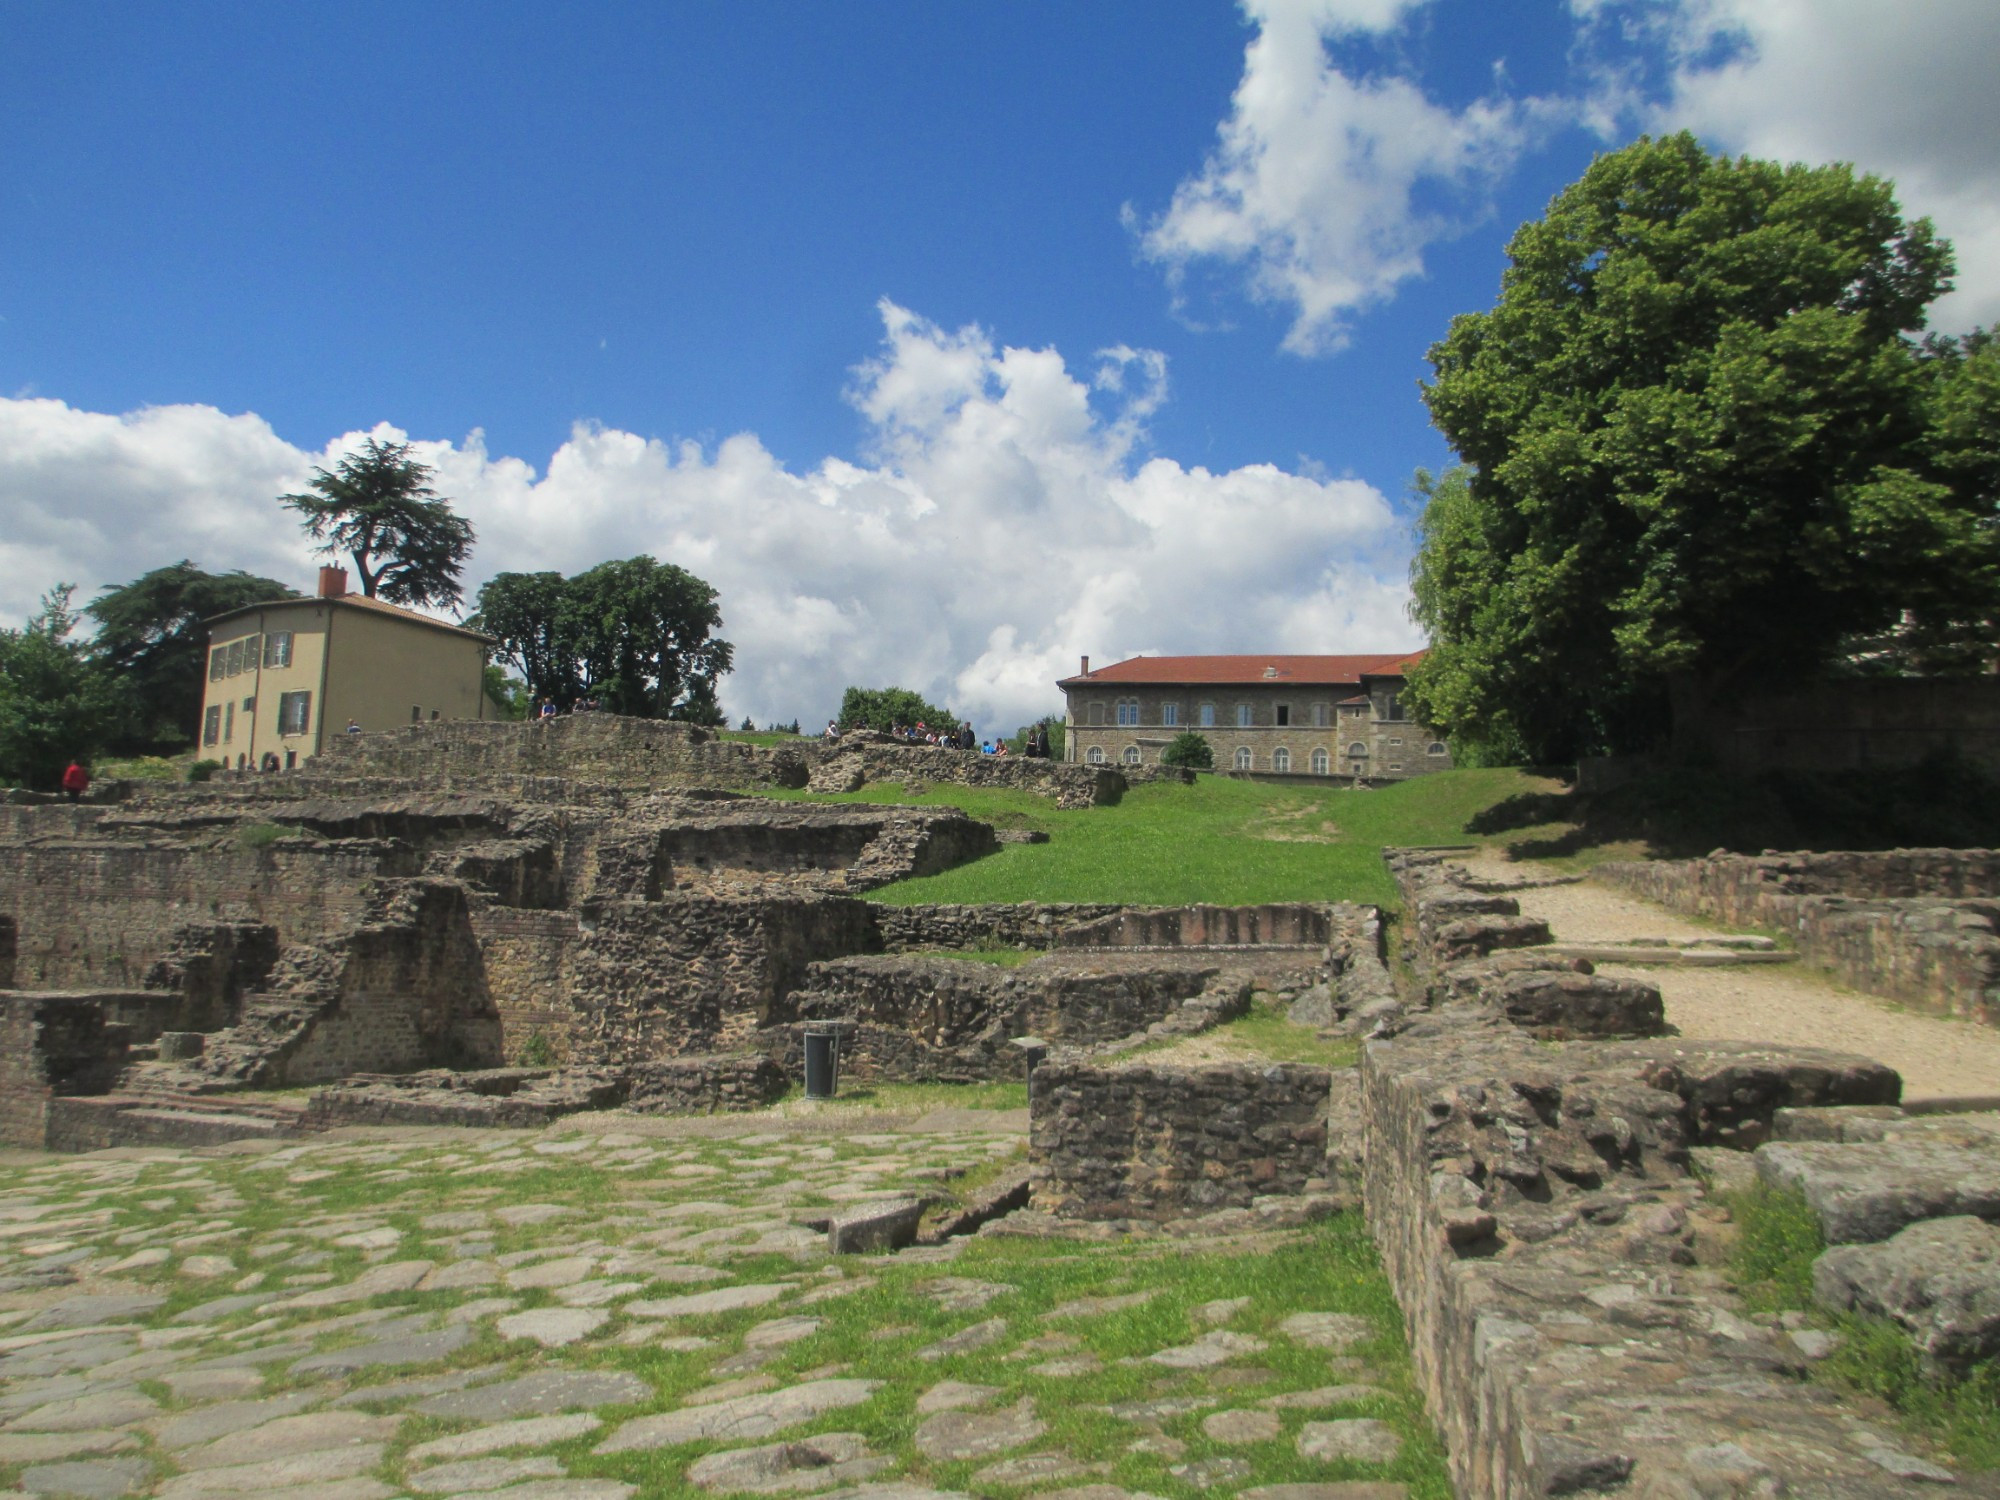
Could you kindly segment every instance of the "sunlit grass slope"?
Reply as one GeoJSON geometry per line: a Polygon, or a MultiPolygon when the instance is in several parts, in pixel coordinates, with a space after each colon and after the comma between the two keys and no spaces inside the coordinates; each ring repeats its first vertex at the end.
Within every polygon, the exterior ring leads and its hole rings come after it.
{"type": "Polygon", "coordinates": [[[1050,834],[1046,845],[1016,845],[941,875],[906,881],[872,894],[891,903],[1061,901],[1159,904],[1350,900],[1390,904],[1396,895],[1379,857],[1384,846],[1483,842],[1464,830],[1469,817],[1504,798],[1548,785],[1514,769],[1452,771],[1376,790],[1288,786],[1203,777],[1193,786],[1146,784],[1130,790],[1118,805],[1066,812],[1034,794],[937,785],[915,795],[892,783],[833,798],[791,794],[805,800],[955,806],[996,826],[1039,829],[1050,834]]]}

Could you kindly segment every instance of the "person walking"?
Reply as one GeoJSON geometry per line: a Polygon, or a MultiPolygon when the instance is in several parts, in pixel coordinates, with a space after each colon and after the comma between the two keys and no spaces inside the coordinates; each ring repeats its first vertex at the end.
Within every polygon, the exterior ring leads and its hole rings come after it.
{"type": "Polygon", "coordinates": [[[72,761],[63,774],[61,785],[72,804],[79,802],[81,795],[88,790],[90,779],[88,771],[77,761],[72,761]]]}

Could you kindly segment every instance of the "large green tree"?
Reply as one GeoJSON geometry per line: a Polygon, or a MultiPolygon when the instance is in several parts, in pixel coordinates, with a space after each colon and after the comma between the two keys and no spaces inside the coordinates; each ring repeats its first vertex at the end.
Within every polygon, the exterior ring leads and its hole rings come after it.
{"type": "Polygon", "coordinates": [[[69,761],[88,762],[105,746],[129,712],[129,699],[121,692],[121,681],[108,673],[71,637],[78,620],[70,605],[75,586],[60,583],[43,598],[41,610],[20,630],[0,630],[0,784],[19,784],[43,790],[55,790],[69,761]]]}
{"type": "Polygon", "coordinates": [[[600,700],[607,711],[643,717],[680,719],[707,724],[722,723],[716,684],[733,663],[733,647],[712,633],[722,624],[716,590],[684,569],[645,556],[608,562],[567,579],[555,572],[498,574],[481,588],[471,625],[497,638],[497,653],[521,675],[534,699],[550,698],[565,706],[584,696],[600,700]]]}
{"type": "Polygon", "coordinates": [[[463,599],[459,576],[474,539],[473,528],[431,487],[432,469],[413,457],[410,443],[383,443],[371,436],[361,452],[344,456],[332,472],[319,467],[307,492],[279,496],[280,503],[298,513],[322,556],[350,558],[363,595],[401,606],[457,608],[463,599]]]}
{"type": "Polygon", "coordinates": [[[1418,482],[1427,502],[1414,572],[1414,613],[1433,643],[1409,690],[1420,717],[1475,744],[1508,744],[1535,758],[1644,746],[1671,727],[1676,745],[1698,747],[1712,711],[1735,692],[1826,668],[1862,633],[1898,630],[1959,642],[1992,638],[2000,580],[1995,528],[1995,353],[1985,340],[1917,342],[1928,305],[1950,285],[1951,252],[1926,221],[1902,219],[1889,184],[1841,165],[1810,167],[1713,156],[1685,133],[1604,155],[1513,238],[1496,308],[1459,317],[1429,355],[1436,375],[1423,392],[1433,417],[1467,467],[1418,482]]]}
{"type": "Polygon", "coordinates": [[[129,583],[103,589],[84,611],[99,623],[90,656],[124,683],[132,702],[131,716],[107,748],[122,754],[170,753],[194,743],[201,707],[208,639],[208,618],[263,601],[296,597],[296,591],[280,582],[238,570],[217,575],[184,560],[152,571],[129,583]]]}
{"type": "Polygon", "coordinates": [[[917,692],[897,687],[874,689],[851,686],[845,690],[838,715],[840,729],[866,728],[886,732],[899,727],[912,727],[919,723],[934,731],[956,728],[959,722],[950,710],[928,702],[917,692]]]}

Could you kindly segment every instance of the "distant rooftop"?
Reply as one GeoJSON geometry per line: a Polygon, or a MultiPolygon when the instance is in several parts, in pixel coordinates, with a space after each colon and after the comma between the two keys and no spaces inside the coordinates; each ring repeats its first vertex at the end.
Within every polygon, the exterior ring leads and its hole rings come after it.
{"type": "Polygon", "coordinates": [[[1421,652],[1359,655],[1224,655],[1135,657],[1059,681],[1058,687],[1094,685],[1168,685],[1213,686],[1264,684],[1287,684],[1300,686],[1355,687],[1367,676],[1402,675],[1424,657],[1421,652]]]}

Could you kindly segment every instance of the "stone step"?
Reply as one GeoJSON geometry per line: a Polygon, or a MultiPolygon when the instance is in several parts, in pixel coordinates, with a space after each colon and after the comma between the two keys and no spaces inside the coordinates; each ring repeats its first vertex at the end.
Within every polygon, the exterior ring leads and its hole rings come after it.
{"type": "Polygon", "coordinates": [[[1651,966],[1718,967],[1795,963],[1798,955],[1789,951],[1711,946],[1689,947],[1610,943],[1558,942],[1539,950],[1563,958],[1584,959],[1594,963],[1616,963],[1651,966]]]}

